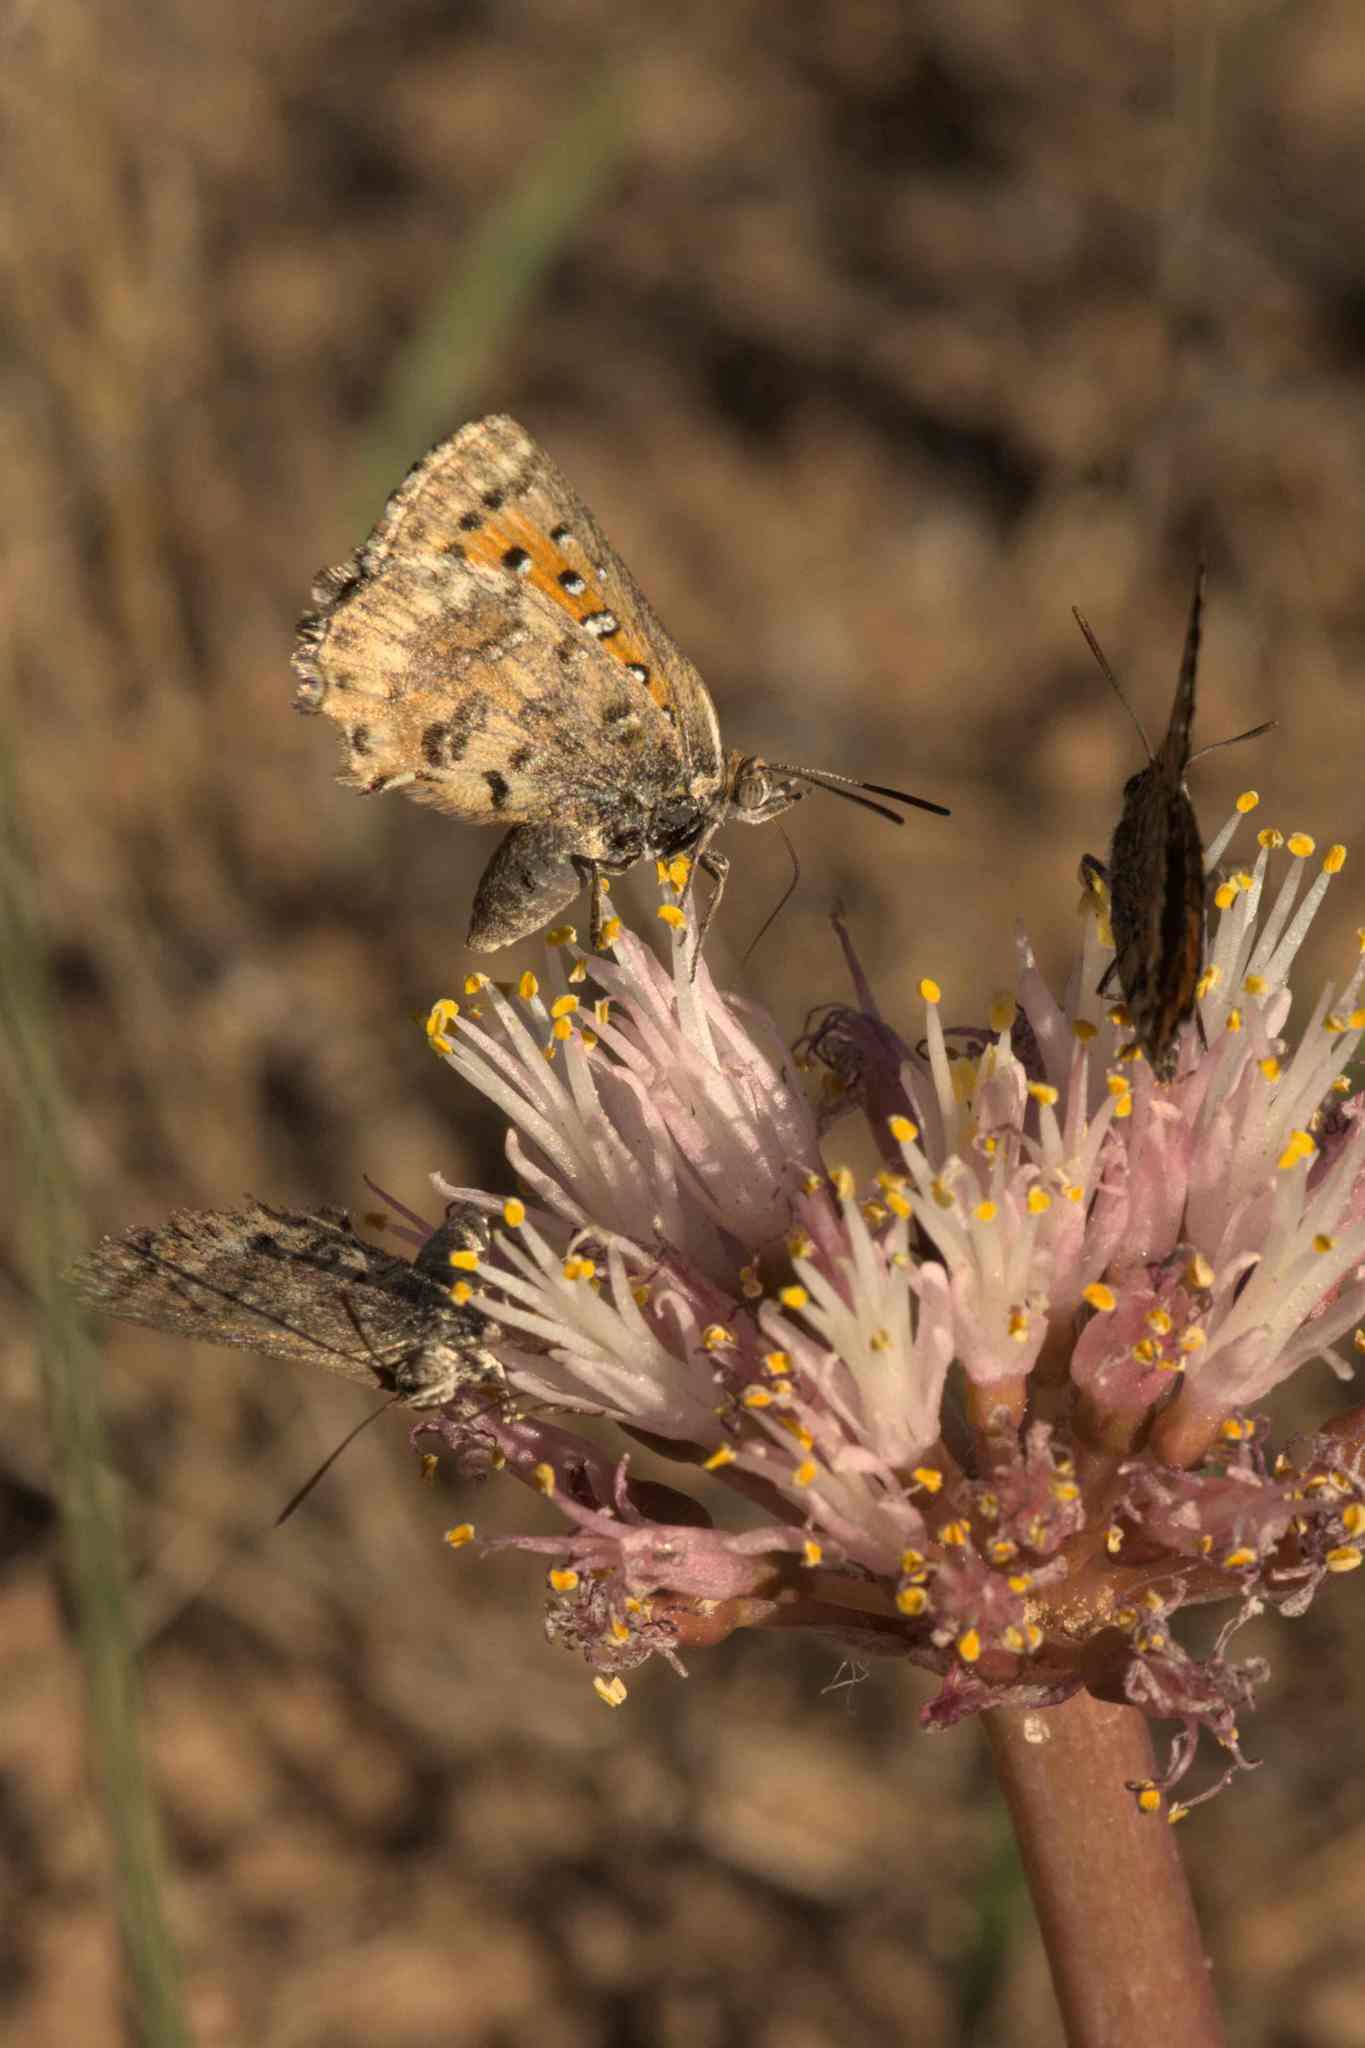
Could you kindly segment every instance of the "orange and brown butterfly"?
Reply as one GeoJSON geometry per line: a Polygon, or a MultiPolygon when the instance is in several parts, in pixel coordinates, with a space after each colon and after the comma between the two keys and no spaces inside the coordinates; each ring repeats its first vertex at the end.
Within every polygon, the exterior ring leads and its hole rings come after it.
{"type": "Polygon", "coordinates": [[[418,463],[391,498],[373,534],[345,564],[321,574],[293,656],[299,710],[325,713],[340,725],[349,760],[344,782],[369,794],[397,788],[468,823],[509,826],[478,882],[468,943],[480,951],[505,946],[551,921],[589,884],[593,948],[604,943],[602,876],[623,873],[641,860],[689,856],[715,884],[698,943],[718,904],[728,866],[712,842],[729,820],[762,823],[787,809],[810,785],[826,787],[902,823],[878,796],[947,816],[944,807],[887,787],[724,750],[714,707],[701,676],[668,636],[593,517],[543,450],[510,417],[492,416],[465,426],[418,463]]]}
{"type": "MultiPolygon", "coordinates": [[[[1115,955],[1099,985],[1101,995],[1116,974],[1135,1040],[1162,1082],[1176,1075],[1179,1033],[1195,1012],[1204,960],[1206,886],[1202,840],[1184,777],[1191,760],[1190,743],[1201,638],[1205,572],[1201,565],[1196,576],[1176,690],[1164,741],[1154,754],[1088,622],[1078,610],[1073,613],[1103,673],[1133,719],[1148,755],[1148,765],[1125,782],[1123,807],[1112,838],[1107,871],[1089,855],[1081,864],[1084,878],[1095,875],[1107,882],[1115,955]]],[[[1215,746],[1252,738],[1270,729],[1272,720],[1215,746]]]]}

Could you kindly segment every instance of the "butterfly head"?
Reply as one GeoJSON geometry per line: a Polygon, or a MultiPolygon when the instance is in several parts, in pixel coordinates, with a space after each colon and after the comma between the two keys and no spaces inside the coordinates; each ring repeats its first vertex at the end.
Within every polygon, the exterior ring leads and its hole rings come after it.
{"type": "Polygon", "coordinates": [[[756,824],[768,821],[784,812],[806,792],[803,783],[793,774],[776,768],[757,757],[744,757],[734,753],[730,760],[726,791],[731,815],[742,822],[756,824]]]}

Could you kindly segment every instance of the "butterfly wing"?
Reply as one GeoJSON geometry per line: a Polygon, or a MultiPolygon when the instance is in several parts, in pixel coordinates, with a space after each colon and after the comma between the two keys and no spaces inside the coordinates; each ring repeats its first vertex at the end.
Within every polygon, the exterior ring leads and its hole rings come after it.
{"type": "Polygon", "coordinates": [[[68,1277],[82,1300],[107,1315],[204,1341],[330,1367],[372,1389],[383,1382],[384,1372],[431,1339],[469,1344],[488,1326],[474,1309],[458,1309],[432,1280],[356,1236],[344,1211],[289,1212],[256,1202],[243,1212],[179,1210],[159,1227],[130,1229],[119,1238],[107,1238],[73,1265],[68,1277]]]}
{"type": "Polygon", "coordinates": [[[1183,779],[1190,752],[1190,739],[1195,709],[1195,690],[1201,639],[1205,573],[1202,563],[1197,571],[1179,675],[1166,735],[1156,763],[1168,786],[1177,786],[1183,779]]]}
{"type": "Polygon", "coordinates": [[[314,590],[319,608],[302,621],[294,661],[299,709],[324,711],[344,728],[352,786],[374,791],[396,786],[468,822],[541,823],[609,808],[625,788],[646,806],[685,793],[704,801],[720,787],[724,765],[714,708],[701,678],[667,635],[595,521],[550,459],[513,420],[495,415],[467,426],[425,456],[394,494],[372,535],[347,564],[325,573],[314,590]]]}

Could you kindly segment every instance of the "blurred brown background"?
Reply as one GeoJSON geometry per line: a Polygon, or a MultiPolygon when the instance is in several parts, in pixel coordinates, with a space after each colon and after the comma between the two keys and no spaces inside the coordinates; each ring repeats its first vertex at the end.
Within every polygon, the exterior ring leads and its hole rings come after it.
{"type": "MultiPolygon", "coordinates": [[[[731,741],[908,786],[955,809],[897,831],[815,795],[789,821],[801,868],[796,897],[746,967],[740,956],[791,875],[778,833],[731,835],[738,872],[711,958],[796,1033],[808,1004],[846,993],[825,916],[840,896],[889,1010],[914,1025],[913,987],[931,971],[964,1017],[1010,979],[1014,920],[1027,921],[1054,976],[1070,957],[1079,854],[1103,849],[1138,744],[1070,620],[1082,605],[1151,729],[1167,712],[1195,556],[1211,564],[1199,732],[1213,738],[1274,715],[1277,735],[1194,771],[1206,828],[1253,782],[1270,822],[1360,841],[1365,437],[1365,22],[1353,0],[1147,4],[733,0],[731,5],[485,4],[11,0],[0,17],[4,723],[50,973],[88,1234],[242,1195],[366,1205],[364,1172],[420,1207],[431,1168],[499,1185],[498,1131],[427,1052],[412,1017],[457,984],[472,885],[494,842],[394,798],[367,805],[334,785],[334,733],[290,715],[290,634],[316,568],[345,554],[423,445],[482,410],[510,409],[550,446],[711,684],[731,741]]],[[[462,1514],[530,1527],[534,1507],[416,1483],[399,1422],[370,1431],[283,1531],[272,1516],[366,1401],[256,1359],[113,1330],[104,1389],[145,1657],[149,1742],[169,1828],[170,1902],[202,2043],[314,2044],[1051,2043],[1057,2035],[1041,1954],[976,1731],[919,1735],[923,1679],[889,1667],[844,1687],[837,1649],[740,1637],[677,1679],[651,1667],[615,1715],[540,1634],[536,1563],[450,1556],[439,1537],[462,1514]]],[[[1365,2043],[1365,1960],[1353,1928],[1365,1829],[1359,1588],[1344,1583],[1305,1620],[1243,1638],[1276,1666],[1248,1745],[1267,1767],[1186,1825],[1185,1842],[1236,2039],[1251,2044],[1365,2043]]],[[[11,1890],[0,1928],[2,2032],[37,2048],[123,2040],[107,1851],[82,1752],[81,1691],[50,1508],[51,1457],[28,1325],[23,1183],[6,1204],[0,1834],[11,1890]]],[[[1361,916],[1349,866],[1313,937],[1310,981],[1348,965],[1361,916]]]]}

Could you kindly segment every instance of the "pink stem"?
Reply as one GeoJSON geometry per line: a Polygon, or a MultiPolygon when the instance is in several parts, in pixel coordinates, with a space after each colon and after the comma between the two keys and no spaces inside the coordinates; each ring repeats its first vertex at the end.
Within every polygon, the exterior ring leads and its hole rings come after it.
{"type": "Polygon", "coordinates": [[[1198,1925],[1172,1827],[1161,1815],[1140,1814],[1125,1783],[1157,1776],[1146,1721],[1134,1708],[1108,1706],[1083,1694],[1046,1712],[1002,1707],[983,1716],[998,1774],[1009,1806],[1045,1944],[1069,2048],[1149,2048],[1153,2042],[1188,2048],[1219,2048],[1225,2041],[1198,1925]]]}

